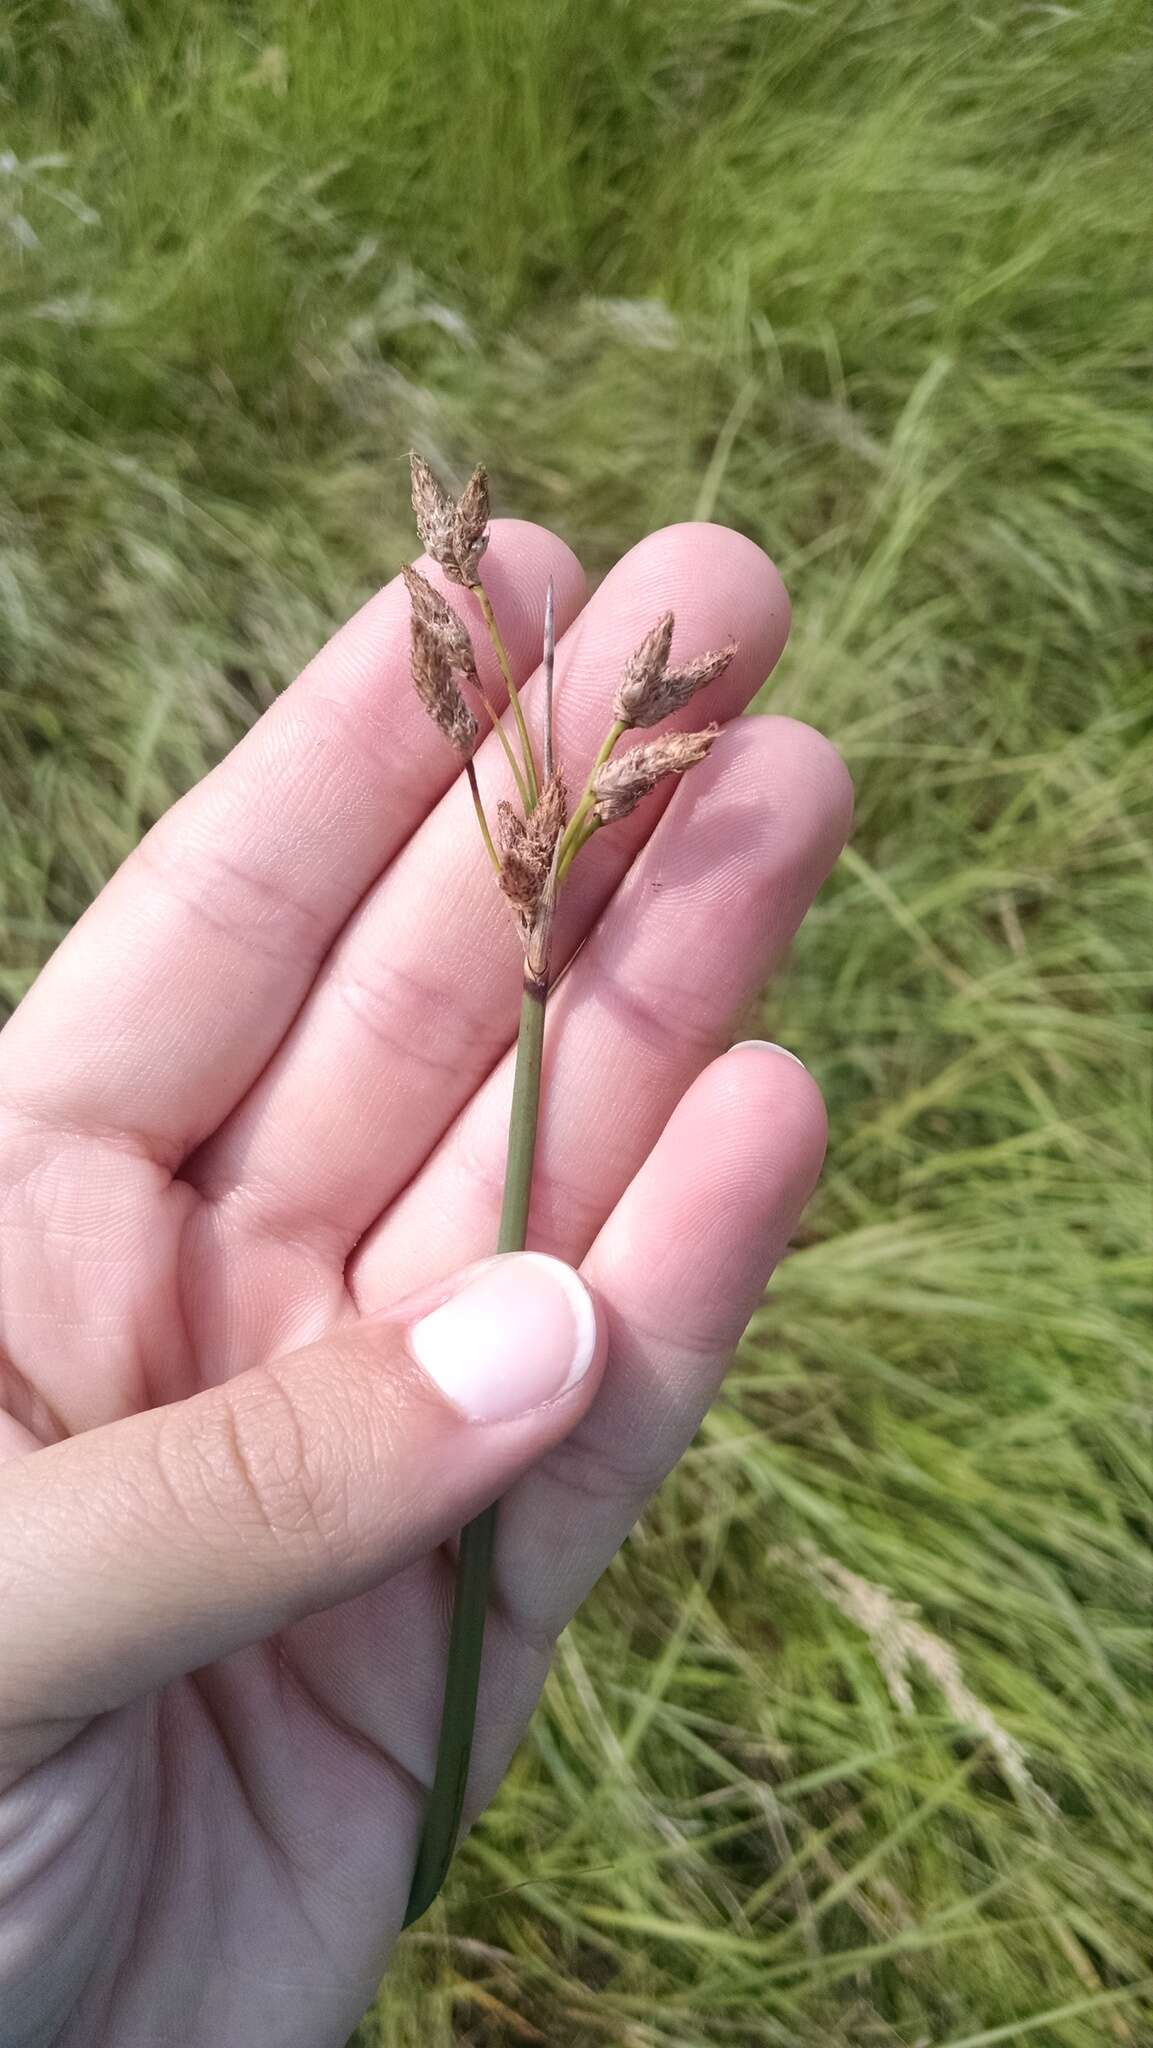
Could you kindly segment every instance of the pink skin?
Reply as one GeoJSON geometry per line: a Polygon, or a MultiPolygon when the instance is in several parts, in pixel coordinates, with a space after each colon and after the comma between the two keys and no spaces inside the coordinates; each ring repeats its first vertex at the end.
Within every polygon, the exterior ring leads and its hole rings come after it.
{"type": "MultiPolygon", "coordinates": [[[[542,1372],[544,1294],[535,1305],[533,1407],[506,1418],[498,1395],[437,1396],[409,1329],[494,1242],[520,965],[451,757],[406,682],[407,601],[394,583],[347,625],[228,760],[157,825],[53,960],[0,1039],[0,1600],[6,1623],[0,1698],[0,2038],[7,2048],[197,2048],[235,2039],[338,2048],[370,1997],[402,1915],[434,1740],[449,1569],[439,1545],[478,1505],[504,1491],[470,1812],[491,1799],[546,1673],[549,1647],[693,1433],[820,1170],[824,1111],[810,1076],[771,1047],[722,1050],[736,1015],[787,945],[849,828],[848,779],[828,743],[792,720],[734,723],[668,808],[668,790],[592,844],[572,875],[561,944],[592,934],[554,1000],[532,1244],[579,1267],[599,1307],[599,1335],[580,1378],[553,1396],[542,1372]],[[289,1431],[274,1472],[283,1518],[235,1450],[250,1425],[265,1445],[270,1403],[289,1431]]],[[[519,522],[497,522],[484,569],[522,680],[531,674],[548,575],[557,581],[560,754],[580,764],[600,738],[619,662],[666,606],[677,612],[676,658],[737,638],[734,668],[681,723],[735,719],[781,651],[789,613],[776,571],[750,542],[712,526],[675,527],[640,544],[585,605],[580,566],[557,539],[519,522]]],[[[506,785],[491,738],[479,766],[487,797],[506,785]]]]}

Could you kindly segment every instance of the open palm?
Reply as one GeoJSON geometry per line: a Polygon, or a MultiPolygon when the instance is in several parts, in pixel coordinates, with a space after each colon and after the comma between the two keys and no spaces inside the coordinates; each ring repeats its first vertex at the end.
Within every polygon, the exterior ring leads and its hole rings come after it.
{"type": "MultiPolygon", "coordinates": [[[[504,1491],[469,1812],[497,1787],[546,1672],[550,1646],[693,1431],[819,1169],[825,1131],[817,1089],[793,1061],[752,1045],[715,1058],[833,862],[849,821],[846,776],[827,742],[783,718],[734,722],[667,812],[662,791],[581,857],[565,897],[557,951],[577,955],[551,1006],[532,1246],[578,1266],[599,1305],[603,1340],[581,1386],[517,1419],[480,1427],[434,1396],[402,1341],[410,1317],[495,1242],[520,964],[453,759],[407,684],[407,598],[394,584],[365,606],[216,772],[164,817],[67,940],[0,1038],[0,1966],[0,2043],[98,2048],[338,2045],[367,2004],[402,1916],[435,1748],[454,1528],[504,1491]]],[[[678,659],[734,638],[738,657],[711,694],[710,715],[733,721],[781,652],[788,609],[773,568],[753,544],[713,526],[674,527],[636,547],[585,605],[580,566],[554,537],[517,521],[496,523],[484,571],[521,679],[535,668],[548,577],[557,585],[557,754],[584,772],[624,658],[662,610],[676,610],[678,659]]],[[[502,789],[503,767],[491,738],[477,759],[486,795],[502,789]]]]}

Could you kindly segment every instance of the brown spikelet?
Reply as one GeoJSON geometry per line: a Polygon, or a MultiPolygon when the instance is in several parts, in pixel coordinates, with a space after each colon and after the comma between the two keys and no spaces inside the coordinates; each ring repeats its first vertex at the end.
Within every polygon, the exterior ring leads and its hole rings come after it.
{"type": "Polygon", "coordinates": [[[415,688],[429,714],[453,747],[465,757],[471,756],[478,732],[477,721],[463,699],[442,641],[418,613],[414,612],[411,622],[411,672],[415,688]]]}
{"type": "Polygon", "coordinates": [[[658,622],[625,665],[612,709],[614,720],[629,728],[650,728],[684,707],[700,689],[715,679],[729,664],[735,652],[735,644],[703,654],[674,668],[667,667],[674,621],[671,612],[658,622]]]}
{"type": "Polygon", "coordinates": [[[650,727],[679,711],[701,690],[717,678],[729,665],[736,651],[735,642],[723,648],[703,654],[675,668],[668,668],[643,703],[633,710],[631,722],[634,727],[650,727]]]}
{"type": "Polygon", "coordinates": [[[456,507],[456,523],[455,542],[457,564],[462,582],[472,585],[476,581],[480,559],[488,543],[488,526],[490,515],[488,477],[485,468],[481,465],[474,470],[456,507]]]}
{"type": "Polygon", "coordinates": [[[411,566],[405,564],[401,571],[410,599],[413,612],[440,642],[452,668],[470,678],[476,678],[476,664],[472,642],[464,623],[430,582],[411,566]]]}
{"type": "Polygon", "coordinates": [[[497,832],[497,842],[501,852],[518,851],[524,842],[525,828],[523,819],[512,803],[502,798],[496,804],[497,832]]]}
{"type": "Polygon", "coordinates": [[[550,862],[556,841],[567,820],[567,793],[563,778],[555,771],[543,784],[535,807],[528,822],[527,835],[540,854],[550,862]]]}
{"type": "Polygon", "coordinates": [[[522,851],[509,849],[502,857],[499,886],[521,920],[530,921],[539,903],[541,894],[541,880],[537,865],[522,851]]]}
{"type": "Polygon", "coordinates": [[[444,567],[445,555],[451,550],[455,521],[455,509],[452,501],[441,487],[430,467],[419,455],[414,452],[410,455],[411,488],[412,502],[418,533],[426,551],[444,567]]]}
{"type": "Polygon", "coordinates": [[[625,663],[613,707],[613,719],[627,727],[646,722],[638,715],[663,677],[668,659],[674,626],[674,615],[668,611],[653,627],[625,663]]]}
{"type": "Polygon", "coordinates": [[[508,801],[497,804],[497,835],[501,853],[500,886],[526,925],[533,920],[545,902],[551,875],[555,848],[566,821],[567,797],[562,778],[554,774],[543,786],[537,804],[526,822],[508,801]]]}
{"type": "Polygon", "coordinates": [[[682,773],[708,756],[720,729],[713,726],[696,733],[672,733],[634,748],[604,764],[598,771],[593,785],[594,803],[593,815],[599,825],[611,824],[626,816],[668,775],[682,773]]]}
{"type": "Polygon", "coordinates": [[[540,894],[539,864],[528,851],[525,821],[511,803],[502,799],[496,805],[496,838],[501,857],[499,885],[522,922],[531,918],[540,894]]]}
{"type": "Polygon", "coordinates": [[[489,510],[487,474],[482,466],[474,470],[459,501],[454,501],[442,488],[428,464],[414,452],[410,457],[413,508],[419,535],[427,551],[451,580],[468,586],[476,582],[480,559],[487,545],[489,510]]]}

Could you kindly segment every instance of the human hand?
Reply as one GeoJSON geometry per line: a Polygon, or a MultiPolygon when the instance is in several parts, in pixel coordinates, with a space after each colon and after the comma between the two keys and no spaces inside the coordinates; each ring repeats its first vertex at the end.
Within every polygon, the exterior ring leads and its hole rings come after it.
{"type": "MultiPolygon", "coordinates": [[[[162,819],[66,940],[0,1038],[0,2038],[3,2048],[213,2048],[240,2041],[312,2048],[342,2043],[370,1998],[403,1914],[435,1748],[452,1566],[439,1546],[498,1493],[502,1501],[468,1813],[494,1793],[547,1672],[550,1647],[695,1429],[820,1169],[825,1127],[816,1085],[776,1048],[724,1046],[732,1017],[766,978],[839,850],[850,818],[847,776],[827,742],[789,719],[732,722],[665,815],[667,786],[582,855],[563,897],[556,960],[589,938],[552,999],[531,1241],[540,1251],[467,1272],[495,1242],[521,960],[478,846],[466,785],[408,685],[408,602],[398,581],[370,601],[216,771],[162,819]]],[[[788,606],[774,570],[754,544],[714,526],[673,527],[633,549],[587,603],[575,558],[545,531],[508,520],[494,524],[484,572],[522,680],[536,665],[547,577],[556,580],[558,759],[587,758],[624,657],[663,609],[677,612],[677,659],[734,638],[738,657],[710,692],[710,715],[733,721],[782,649],[788,606]]],[[[494,697],[500,685],[471,598],[454,590],[494,697]]],[[[491,737],[479,756],[482,782],[502,779],[491,737]]]]}

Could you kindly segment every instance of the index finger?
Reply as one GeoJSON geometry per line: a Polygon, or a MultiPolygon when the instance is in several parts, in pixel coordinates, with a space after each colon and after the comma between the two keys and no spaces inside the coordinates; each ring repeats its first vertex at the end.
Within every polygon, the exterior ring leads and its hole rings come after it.
{"type": "MultiPolygon", "coordinates": [[[[65,940],[7,1026],[0,1041],[0,1100],[18,1115],[99,1135],[125,1136],[171,1168],[212,1132],[261,1072],[307,993],[319,965],[356,905],[453,780],[460,763],[423,711],[409,682],[409,603],[399,578],[382,590],[335,636],[223,763],[158,822],[65,940]]],[[[558,632],[574,620],[584,600],[584,572],[566,544],[540,527],[494,520],[483,573],[520,682],[539,660],[547,582],[554,580],[558,632]]],[[[471,630],[482,678],[494,702],[502,701],[501,681],[475,598],[457,588],[450,596],[471,630]]]]}

